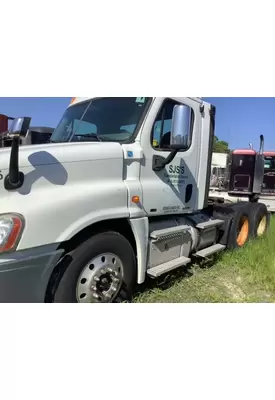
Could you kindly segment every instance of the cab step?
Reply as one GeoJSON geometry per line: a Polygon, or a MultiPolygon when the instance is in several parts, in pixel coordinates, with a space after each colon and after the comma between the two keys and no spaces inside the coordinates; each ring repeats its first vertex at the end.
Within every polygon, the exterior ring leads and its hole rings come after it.
{"type": "Polygon", "coordinates": [[[196,226],[197,229],[202,230],[209,229],[215,227],[221,226],[224,222],[224,220],[214,219],[213,220],[209,220],[205,222],[199,223],[196,226]]]}
{"type": "Polygon", "coordinates": [[[192,260],[188,258],[183,256],[181,257],[180,257],[162,264],[158,265],[147,270],[147,274],[152,278],[156,278],[177,268],[186,265],[192,260]]]}
{"type": "Polygon", "coordinates": [[[215,244],[211,246],[198,251],[194,255],[198,257],[205,258],[221,251],[225,249],[226,246],[221,244],[215,244]]]}

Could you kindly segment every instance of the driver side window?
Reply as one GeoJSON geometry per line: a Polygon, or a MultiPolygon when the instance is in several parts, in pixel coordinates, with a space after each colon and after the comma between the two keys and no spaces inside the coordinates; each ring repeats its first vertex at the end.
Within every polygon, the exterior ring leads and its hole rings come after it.
{"type": "Polygon", "coordinates": [[[174,106],[178,104],[178,103],[169,100],[164,103],[158,114],[154,124],[152,137],[154,142],[152,144],[154,148],[159,149],[170,149],[170,140],[172,121],[173,112],[174,106]]]}

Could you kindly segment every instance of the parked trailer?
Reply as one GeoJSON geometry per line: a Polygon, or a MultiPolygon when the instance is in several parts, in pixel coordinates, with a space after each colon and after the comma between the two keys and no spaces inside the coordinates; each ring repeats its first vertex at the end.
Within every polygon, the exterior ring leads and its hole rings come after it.
{"type": "MultiPolygon", "coordinates": [[[[130,301],[137,285],[143,283],[146,277],[156,278],[173,270],[188,265],[195,259],[203,259],[226,249],[239,249],[251,238],[264,235],[268,226],[269,216],[266,206],[256,202],[240,202],[235,204],[209,205],[209,189],[215,120],[215,107],[199,98],[182,97],[158,98],[141,97],[133,98],[74,98],[51,137],[51,144],[25,146],[19,147],[19,138],[28,131],[28,121],[19,117],[10,132],[13,138],[12,148],[1,150],[0,165],[2,178],[0,182],[0,230],[0,302],[113,302],[130,301]]],[[[248,199],[256,199],[259,189],[257,169],[248,199]]],[[[257,168],[263,168],[263,155],[259,154],[257,168]]]]}

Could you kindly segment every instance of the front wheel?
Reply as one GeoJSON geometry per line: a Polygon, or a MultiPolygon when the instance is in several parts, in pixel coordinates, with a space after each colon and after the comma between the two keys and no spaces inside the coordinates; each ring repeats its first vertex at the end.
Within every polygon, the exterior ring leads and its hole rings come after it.
{"type": "Polygon", "coordinates": [[[54,296],[54,302],[69,303],[75,302],[84,303],[101,303],[131,301],[134,291],[136,283],[136,264],[135,255],[131,245],[127,239],[118,233],[114,232],[106,232],[95,235],[82,244],[70,254],[71,261],[67,269],[61,278],[54,296]]]}

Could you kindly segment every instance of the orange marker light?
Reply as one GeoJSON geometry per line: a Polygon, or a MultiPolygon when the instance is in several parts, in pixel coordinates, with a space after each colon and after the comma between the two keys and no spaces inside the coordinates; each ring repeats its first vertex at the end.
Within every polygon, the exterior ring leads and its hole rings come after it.
{"type": "Polygon", "coordinates": [[[136,204],[140,202],[140,200],[139,196],[133,196],[132,198],[132,202],[136,204]]]}
{"type": "Polygon", "coordinates": [[[71,100],[70,104],[73,104],[75,102],[77,97],[73,97],[71,100]]]}

